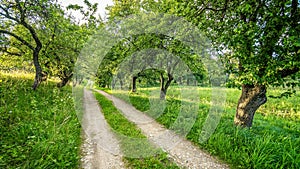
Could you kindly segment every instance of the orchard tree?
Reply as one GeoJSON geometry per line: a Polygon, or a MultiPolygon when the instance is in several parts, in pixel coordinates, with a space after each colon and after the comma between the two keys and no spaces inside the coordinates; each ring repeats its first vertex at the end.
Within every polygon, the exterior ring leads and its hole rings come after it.
{"type": "Polygon", "coordinates": [[[46,79],[47,76],[54,76],[59,77],[61,80],[57,87],[62,87],[66,85],[73,76],[75,62],[89,36],[94,33],[96,28],[102,23],[100,16],[98,19],[95,15],[97,11],[97,4],[92,4],[85,0],[84,2],[87,7],[87,9],[77,5],[71,5],[67,8],[68,10],[79,9],[83,16],[82,23],[77,23],[74,17],[70,14],[68,15],[56,1],[43,1],[39,0],[31,1],[24,1],[17,0],[13,1],[3,1],[0,7],[0,19],[4,23],[0,25],[1,41],[1,51],[8,55],[21,57],[25,60],[27,59],[29,54],[33,56],[33,61],[36,74],[33,89],[36,89],[41,81],[46,79]]]}
{"type": "Polygon", "coordinates": [[[224,8],[223,11],[215,11],[211,10],[207,13],[209,18],[210,25],[214,25],[215,34],[212,38],[216,40],[217,44],[221,44],[219,50],[225,51],[221,58],[229,69],[228,72],[235,74],[236,80],[242,87],[242,93],[239,100],[234,121],[236,125],[247,127],[251,127],[253,122],[254,114],[259,107],[267,101],[266,92],[268,86],[273,85],[277,86],[285,83],[285,79],[290,76],[294,76],[300,69],[300,46],[299,42],[300,38],[300,13],[298,0],[282,1],[283,0],[261,1],[253,1],[229,2],[225,3],[220,7],[216,2],[212,8],[224,8]],[[215,24],[217,20],[221,24],[215,24]]]}
{"type": "MultiPolygon", "coordinates": [[[[47,1],[34,0],[30,1],[17,0],[11,1],[13,0],[2,0],[0,6],[0,18],[1,22],[0,29],[0,33],[7,41],[13,40],[17,40],[23,45],[29,48],[32,52],[32,58],[35,69],[35,76],[34,83],[32,87],[35,90],[44,78],[46,74],[42,70],[39,60],[39,55],[43,45],[39,36],[37,32],[38,29],[42,29],[44,27],[43,23],[47,18],[49,16],[49,12],[54,1],[51,0],[47,1]],[[19,26],[23,27],[29,36],[30,35],[29,39],[25,37],[14,32],[15,28],[19,26]]],[[[7,42],[6,44],[12,44],[7,42]]]]}
{"type": "MultiPolygon", "coordinates": [[[[106,55],[102,61],[97,75],[99,84],[102,86],[106,86],[114,79],[106,77],[109,75],[116,75],[113,83],[120,82],[121,88],[123,87],[124,79],[130,79],[130,86],[131,92],[137,92],[137,78],[146,78],[150,72],[156,71],[157,77],[160,82],[160,97],[163,101],[167,93],[168,89],[175,78],[179,78],[179,74],[178,69],[181,68],[185,70],[181,70],[182,74],[186,73],[190,69],[199,75],[198,77],[206,77],[206,71],[200,61],[200,56],[193,53],[193,50],[174,38],[162,34],[147,33],[143,34],[138,34],[123,39],[113,47],[106,55]],[[188,69],[183,63],[189,65],[188,69]],[[153,71],[149,71],[150,68],[153,71]]],[[[186,76],[180,75],[180,78],[186,78],[186,76]]],[[[193,76],[190,71],[190,80],[193,76]]]]}
{"type": "MultiPolygon", "coordinates": [[[[178,57],[182,60],[196,73],[199,80],[203,79],[199,77],[205,77],[206,73],[200,60],[198,55],[193,53],[191,49],[186,47],[186,46],[174,37],[177,33],[174,32],[169,36],[157,33],[148,33],[137,35],[131,35],[125,38],[125,44],[120,46],[127,46],[119,52],[119,63],[121,63],[125,57],[133,56],[129,62],[130,64],[125,68],[127,73],[131,74],[131,91],[136,92],[136,82],[139,77],[145,77],[150,71],[146,71],[149,69],[144,63],[151,67],[153,59],[155,56],[149,52],[145,54],[139,53],[139,55],[146,55],[144,56],[136,56],[131,54],[136,52],[148,49],[157,49],[164,50],[178,57]],[[139,72],[133,72],[132,70],[138,66],[139,72]],[[153,57],[151,61],[147,56],[152,55],[153,57]]],[[[126,27],[126,23],[122,23],[124,19],[131,15],[135,16],[140,14],[144,11],[150,11],[148,6],[155,2],[142,1],[138,0],[130,1],[114,0],[114,6],[108,7],[109,13],[109,22],[115,22],[126,27]],[[121,18],[121,21],[117,20],[121,18]]],[[[167,54],[161,54],[159,57],[161,62],[160,64],[163,69],[157,69],[149,68],[158,72],[158,78],[161,84],[161,99],[165,99],[166,94],[169,87],[174,80],[174,74],[172,73],[180,62],[167,54]]],[[[146,30],[150,32],[160,29],[164,32],[168,32],[171,30],[165,30],[170,21],[179,23],[181,21],[174,21],[170,18],[166,20],[165,18],[155,20],[162,25],[154,25],[149,22],[142,26],[146,30]]],[[[121,72],[122,76],[126,76],[126,73],[121,72]]],[[[128,22],[129,27],[134,26],[135,22],[131,26],[128,22]]],[[[178,34],[182,33],[181,35],[185,35],[184,33],[180,32],[178,34]]],[[[148,18],[144,15],[144,19],[148,18]]],[[[113,52],[117,53],[115,49],[113,52]]]]}
{"type": "Polygon", "coordinates": [[[254,115],[257,109],[267,101],[266,91],[269,86],[287,86],[292,85],[292,87],[300,83],[295,78],[300,69],[300,8],[298,0],[238,0],[234,1],[228,0],[212,0],[192,1],[166,0],[160,0],[156,5],[163,12],[168,12],[185,17],[197,25],[203,30],[207,32],[207,36],[211,39],[220,54],[219,57],[223,62],[232,78],[230,82],[242,87],[242,93],[239,99],[234,120],[234,123],[239,126],[248,127],[252,126],[254,115]],[[294,79],[291,83],[286,79],[294,79]]]}
{"type": "Polygon", "coordinates": [[[88,38],[92,33],[94,28],[87,28],[88,22],[82,25],[78,25],[75,20],[72,19],[71,16],[66,16],[65,12],[61,8],[57,8],[56,10],[52,12],[53,17],[50,18],[47,22],[47,28],[40,31],[44,43],[44,47],[41,53],[42,58],[42,62],[49,75],[59,77],[60,81],[57,86],[62,87],[66,85],[70,81],[73,76],[75,62],[88,38]]]}
{"type": "Polygon", "coordinates": [[[56,8],[52,8],[51,15],[45,24],[46,24],[46,28],[39,31],[43,39],[45,45],[42,52],[43,61],[45,68],[50,75],[58,77],[61,81],[56,85],[59,87],[63,87],[70,81],[73,76],[75,62],[79,55],[88,38],[94,33],[97,27],[102,24],[101,17],[96,17],[98,3],[92,4],[88,0],[84,0],[84,6],[74,5],[70,5],[67,7],[67,11],[64,11],[60,5],[56,4],[56,8]],[[72,10],[79,10],[83,17],[78,24],[76,20],[71,14],[67,14],[67,12],[72,10]]]}

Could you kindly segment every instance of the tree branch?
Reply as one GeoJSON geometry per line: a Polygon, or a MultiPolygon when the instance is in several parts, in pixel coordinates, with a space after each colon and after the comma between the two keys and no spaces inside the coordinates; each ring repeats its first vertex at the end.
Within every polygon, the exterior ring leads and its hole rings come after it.
{"type": "Polygon", "coordinates": [[[36,48],[42,49],[40,48],[42,48],[42,44],[37,35],[33,27],[28,24],[25,20],[25,14],[23,9],[22,8],[19,0],[16,0],[18,9],[19,9],[21,15],[20,20],[20,24],[21,24],[30,31],[31,34],[36,43],[36,48]]]}
{"type": "Polygon", "coordinates": [[[11,32],[4,30],[0,30],[0,33],[6,34],[12,36],[18,40],[23,44],[30,48],[32,50],[34,50],[34,47],[29,43],[25,40],[19,36],[11,32]]]}
{"type": "Polygon", "coordinates": [[[215,8],[209,7],[210,3],[204,4],[202,5],[205,7],[198,9],[196,13],[199,15],[206,10],[210,10],[216,12],[222,11],[222,17],[224,17],[225,13],[228,8],[228,6],[229,0],[226,0],[224,6],[224,8],[215,8]]]}
{"type": "Polygon", "coordinates": [[[16,4],[21,16],[20,19],[22,21],[20,22],[25,21],[25,13],[21,6],[20,1],[19,0],[15,0],[16,2],[16,4]]]}
{"type": "Polygon", "coordinates": [[[291,13],[292,27],[294,28],[298,25],[299,21],[299,15],[297,15],[298,5],[298,0],[293,0],[292,3],[291,9],[291,13]]]}
{"type": "Polygon", "coordinates": [[[300,68],[298,67],[293,67],[295,68],[287,69],[279,70],[278,73],[281,77],[282,78],[284,78],[288,76],[296,73],[300,71],[300,68]]]}
{"type": "Polygon", "coordinates": [[[18,56],[22,56],[22,54],[21,53],[17,53],[8,51],[7,47],[6,46],[4,47],[0,47],[0,51],[6,53],[10,55],[18,56]]]}
{"type": "Polygon", "coordinates": [[[2,6],[0,6],[0,10],[1,8],[5,13],[5,14],[1,12],[0,11],[0,15],[1,15],[7,18],[8,19],[12,20],[18,23],[20,23],[20,20],[16,19],[18,18],[12,17],[9,13],[7,9],[6,9],[2,6]]]}

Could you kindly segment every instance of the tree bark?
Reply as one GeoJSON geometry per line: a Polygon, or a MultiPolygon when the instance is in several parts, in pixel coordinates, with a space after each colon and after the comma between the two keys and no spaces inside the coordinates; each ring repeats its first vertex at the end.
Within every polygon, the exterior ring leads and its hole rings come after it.
{"type": "Polygon", "coordinates": [[[267,101],[266,92],[266,86],[262,85],[243,85],[242,88],[242,93],[238,102],[238,105],[236,110],[236,114],[234,120],[235,125],[245,127],[251,127],[252,125],[254,115],[257,109],[267,101]]]}
{"type": "MultiPolygon", "coordinates": [[[[43,75],[41,66],[39,62],[39,53],[42,48],[42,44],[37,34],[37,33],[33,27],[26,22],[25,15],[25,10],[23,9],[22,8],[19,1],[15,1],[17,2],[17,6],[20,12],[20,19],[19,23],[29,30],[30,33],[36,44],[36,46],[33,50],[33,60],[36,72],[36,73],[33,86],[32,85],[33,90],[37,90],[36,89],[39,85],[41,82],[43,78],[43,75]]],[[[32,49],[32,47],[31,45],[27,46],[32,49]]]]}
{"type": "Polygon", "coordinates": [[[38,59],[39,53],[40,49],[41,51],[42,46],[40,43],[40,47],[38,44],[37,46],[33,52],[33,61],[35,69],[35,77],[34,82],[32,88],[33,90],[37,90],[36,89],[39,85],[41,82],[43,78],[43,75],[41,66],[38,59]]]}
{"type": "Polygon", "coordinates": [[[133,76],[132,81],[132,87],[131,92],[136,92],[137,88],[136,90],[136,81],[138,77],[137,76],[133,76]]]}

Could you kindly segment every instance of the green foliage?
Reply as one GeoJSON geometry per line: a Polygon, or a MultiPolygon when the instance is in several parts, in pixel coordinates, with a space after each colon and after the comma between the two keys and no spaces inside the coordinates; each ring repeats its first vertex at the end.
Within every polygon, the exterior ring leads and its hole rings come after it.
{"type": "Polygon", "coordinates": [[[106,120],[113,130],[117,135],[120,140],[122,150],[126,157],[125,158],[127,165],[127,167],[134,168],[178,168],[176,165],[169,161],[167,154],[160,149],[151,144],[141,132],[141,130],[136,127],[133,123],[128,121],[114,106],[112,102],[99,93],[95,92],[96,98],[101,106],[104,115],[106,120]],[[151,157],[130,158],[134,154],[155,154],[155,156],[151,157]]]}
{"type": "Polygon", "coordinates": [[[32,75],[8,74],[0,73],[0,134],[0,168],[79,168],[79,149],[81,141],[80,134],[80,126],[75,111],[70,87],[59,90],[52,81],[47,84],[43,84],[39,90],[33,92],[30,88],[32,81],[32,75]]]}
{"type": "MultiPolygon", "coordinates": [[[[76,60],[89,36],[94,33],[97,27],[101,26],[102,20],[95,17],[97,10],[97,4],[91,4],[86,0],[85,3],[88,9],[80,8],[86,22],[82,24],[76,22],[73,16],[69,14],[55,1],[38,1],[38,0],[33,3],[28,1],[23,2],[15,1],[17,2],[2,1],[0,12],[0,19],[3,23],[0,27],[1,39],[0,48],[1,56],[0,61],[5,63],[2,69],[21,69],[32,70],[33,68],[32,62],[35,61],[34,66],[37,68],[41,67],[48,76],[61,78],[62,82],[58,85],[61,87],[65,85],[73,76],[73,71],[76,60]],[[31,59],[33,54],[34,54],[35,59],[31,59]],[[40,63],[40,67],[36,65],[40,63]]],[[[76,9],[76,5],[70,8],[76,9]]]]}
{"type": "Polygon", "coordinates": [[[72,78],[74,66],[77,58],[82,48],[88,37],[92,32],[85,27],[77,24],[70,18],[66,18],[64,12],[60,8],[53,10],[52,18],[47,21],[45,29],[39,30],[44,46],[41,53],[41,62],[45,71],[51,76],[55,76],[60,78],[61,80],[68,79],[72,78]]]}
{"type": "MultiPolygon", "coordinates": [[[[300,86],[299,76],[300,68],[300,50],[299,45],[300,33],[300,5],[298,0],[289,0],[285,1],[279,0],[262,1],[252,0],[229,1],[219,0],[186,1],[176,0],[157,0],[159,1],[147,0],[144,7],[150,11],[168,13],[183,17],[198,26],[211,41],[217,53],[217,59],[223,63],[224,69],[230,79],[227,82],[228,86],[242,87],[246,89],[248,85],[250,88],[260,86],[264,88],[281,86],[285,87],[291,86],[292,90],[296,86],[300,86]]],[[[261,103],[251,107],[255,110],[267,101],[261,102],[256,98],[251,99],[251,94],[247,94],[243,93],[245,97],[241,97],[238,103],[237,113],[235,117],[235,124],[251,126],[254,114],[249,111],[249,108],[252,103],[261,103]],[[242,108],[244,104],[245,108],[242,108]]],[[[282,96],[289,96],[292,92],[284,92],[282,96]]],[[[259,91],[261,95],[264,96],[263,91],[259,91]]],[[[216,80],[211,83],[216,83],[219,79],[216,80]]],[[[219,76],[218,72],[213,75],[219,76]]]]}
{"type": "MultiPolygon", "coordinates": [[[[17,40],[18,39],[6,37],[4,41],[3,40],[0,46],[0,53],[2,50],[2,54],[0,56],[0,60],[1,64],[0,69],[9,71],[14,70],[25,70],[31,72],[33,72],[32,59],[32,51],[25,46],[17,40]]],[[[20,26],[15,26],[12,31],[12,32],[17,34],[23,37],[26,37],[26,39],[30,39],[30,33],[24,27],[20,26]]]]}
{"type": "Polygon", "coordinates": [[[1,54],[6,53],[10,55],[15,55],[19,56],[26,55],[28,49],[32,55],[32,59],[36,74],[34,83],[32,88],[35,90],[43,79],[45,79],[46,73],[42,71],[42,68],[39,62],[39,54],[43,46],[39,35],[37,31],[46,27],[45,22],[49,17],[53,7],[55,7],[52,0],[46,1],[38,1],[32,2],[24,1],[12,1],[2,0],[0,6],[0,17],[1,23],[4,22],[0,26],[0,34],[6,38],[1,38],[2,42],[0,48],[1,54]],[[26,46],[26,51],[22,50],[26,46]],[[18,50],[15,52],[11,52],[16,49],[18,50]]]}
{"type": "MultiPolygon", "coordinates": [[[[235,112],[235,105],[240,93],[238,89],[227,89],[227,95],[226,106],[220,122],[216,130],[212,135],[207,142],[200,144],[199,139],[202,127],[210,109],[211,93],[211,88],[198,88],[200,100],[199,110],[197,119],[193,127],[187,136],[187,138],[214,155],[230,164],[234,168],[299,168],[300,160],[300,150],[298,145],[300,144],[300,127],[299,123],[300,119],[300,108],[298,104],[300,96],[299,94],[283,99],[276,99],[270,98],[268,103],[259,108],[258,113],[254,122],[255,126],[250,129],[244,129],[234,126],[231,118],[235,112]]],[[[174,87],[170,89],[166,108],[163,114],[155,119],[169,129],[177,118],[181,107],[181,101],[179,100],[179,93],[174,87]]],[[[144,88],[135,93],[130,94],[126,101],[131,103],[133,106],[151,116],[155,117],[150,110],[149,93],[156,88],[144,88]]],[[[113,94],[124,99],[127,92],[113,91],[113,94]]],[[[280,89],[274,89],[269,91],[269,95],[275,95],[283,91],[280,89]]],[[[186,90],[192,90],[190,88],[186,90]]]]}
{"type": "MultiPolygon", "coordinates": [[[[174,39],[173,37],[169,37],[165,35],[157,34],[151,33],[153,34],[144,34],[132,36],[122,40],[115,45],[106,55],[102,61],[97,73],[97,82],[99,86],[105,87],[110,85],[113,79],[112,77],[115,75],[117,80],[124,80],[125,78],[130,79],[131,76],[134,75],[141,79],[148,79],[146,83],[151,84],[157,83],[156,80],[159,80],[159,72],[168,72],[173,71],[178,67],[183,66],[179,64],[176,66],[168,66],[173,68],[167,70],[166,65],[169,64],[170,60],[174,62],[177,60],[170,56],[169,57],[169,53],[181,59],[182,62],[185,63],[194,74],[189,76],[195,76],[197,81],[200,82],[207,78],[207,70],[205,69],[200,57],[189,47],[178,40],[174,39]],[[156,65],[158,62],[162,65],[161,70],[157,69],[153,69],[149,70],[146,66],[156,65]],[[119,66],[128,60],[128,65],[121,67],[119,66]],[[135,72],[131,69],[137,68],[140,72],[135,72]],[[118,68],[121,69],[118,72],[118,68]],[[170,52],[167,54],[165,53],[170,52]]],[[[181,77],[182,81],[188,81],[187,78],[189,77],[181,77]]],[[[176,63],[171,63],[171,65],[176,65],[176,63]]]]}
{"type": "MultiPolygon", "coordinates": [[[[177,0],[160,0],[154,3],[152,10],[160,12],[165,12],[184,17],[198,26],[202,31],[203,29],[215,46],[226,69],[228,74],[232,74],[230,83],[235,85],[248,84],[279,85],[283,84],[287,81],[287,77],[299,72],[299,64],[300,56],[298,43],[300,36],[299,32],[300,28],[299,22],[300,14],[300,8],[299,1],[295,0],[281,1],[282,0],[260,1],[251,0],[233,1],[224,1],[220,0],[208,1],[208,0],[193,2],[184,2],[177,0]]],[[[299,85],[299,81],[296,83],[299,85]]]]}
{"type": "Polygon", "coordinates": [[[117,18],[123,17],[127,17],[131,15],[133,15],[137,13],[141,10],[141,0],[133,0],[129,1],[119,0],[113,0],[114,4],[113,6],[110,6],[106,8],[109,12],[109,20],[113,20],[117,18]]]}

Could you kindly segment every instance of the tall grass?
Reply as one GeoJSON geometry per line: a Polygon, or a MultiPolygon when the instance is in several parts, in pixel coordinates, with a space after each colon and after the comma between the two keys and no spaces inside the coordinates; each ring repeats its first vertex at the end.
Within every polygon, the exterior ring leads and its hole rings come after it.
{"type": "MultiPolygon", "coordinates": [[[[200,101],[197,119],[192,128],[186,137],[200,147],[230,164],[232,168],[282,168],[300,168],[300,127],[299,120],[300,109],[299,107],[300,95],[298,94],[290,98],[280,99],[271,99],[263,106],[258,110],[254,120],[252,129],[244,129],[234,126],[233,122],[233,118],[235,114],[235,110],[240,91],[236,89],[227,89],[226,105],[220,122],[216,130],[206,142],[200,144],[199,139],[201,133],[203,124],[207,117],[210,108],[211,88],[198,88],[200,101]],[[282,113],[286,114],[284,117],[282,113]]],[[[178,91],[175,87],[168,92],[167,105],[163,114],[156,119],[160,123],[164,125],[168,128],[172,126],[177,117],[181,107],[181,103],[178,91]]],[[[150,107],[149,94],[153,88],[144,88],[135,93],[129,93],[129,99],[125,100],[130,103],[138,109],[147,113],[150,107]]],[[[126,98],[127,93],[123,91],[113,91],[113,94],[121,98],[126,98]]],[[[276,94],[283,91],[273,90],[267,94],[276,94]]]]}
{"type": "Polygon", "coordinates": [[[81,140],[80,137],[80,125],[77,119],[75,111],[70,87],[66,87],[62,89],[58,89],[55,83],[51,82],[41,84],[37,91],[33,91],[31,88],[33,76],[29,74],[5,74],[0,72],[0,161],[0,168],[79,168],[79,148],[81,140]]]}

